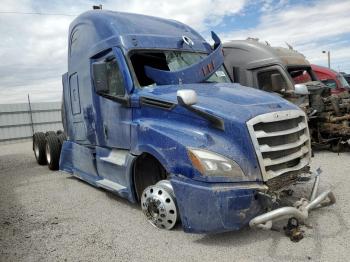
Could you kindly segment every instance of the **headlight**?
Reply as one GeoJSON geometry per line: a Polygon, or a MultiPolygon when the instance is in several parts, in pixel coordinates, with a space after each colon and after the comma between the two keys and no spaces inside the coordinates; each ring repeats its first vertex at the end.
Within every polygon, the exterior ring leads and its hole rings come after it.
{"type": "Polygon", "coordinates": [[[188,153],[190,159],[193,165],[201,174],[206,176],[225,177],[237,178],[241,179],[246,178],[242,170],[238,164],[234,161],[227,158],[223,156],[206,150],[189,148],[188,153]]]}

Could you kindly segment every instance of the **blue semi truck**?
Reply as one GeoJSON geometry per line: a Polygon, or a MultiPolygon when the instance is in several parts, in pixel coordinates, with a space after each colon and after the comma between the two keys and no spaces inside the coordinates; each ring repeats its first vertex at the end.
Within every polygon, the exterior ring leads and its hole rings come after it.
{"type": "Polygon", "coordinates": [[[334,203],[335,199],[330,189],[317,196],[319,176],[315,176],[314,186],[309,200],[301,199],[296,206],[282,206],[282,199],[291,186],[311,179],[314,174],[309,167],[311,154],[309,133],[305,114],[298,107],[279,97],[262,91],[232,83],[225,69],[221,41],[213,32],[214,45],[210,45],[202,36],[188,26],[176,21],[141,15],[100,10],[84,12],[72,22],[69,29],[68,72],[63,75],[63,96],[62,119],[67,140],[58,139],[56,134],[34,134],[33,147],[38,162],[71,174],[97,187],[103,188],[140,205],[149,222],[158,228],[171,229],[180,219],[185,232],[208,233],[236,230],[248,225],[252,227],[271,228],[273,222],[280,219],[293,217],[302,221],[307,218],[309,210],[334,203]]]}

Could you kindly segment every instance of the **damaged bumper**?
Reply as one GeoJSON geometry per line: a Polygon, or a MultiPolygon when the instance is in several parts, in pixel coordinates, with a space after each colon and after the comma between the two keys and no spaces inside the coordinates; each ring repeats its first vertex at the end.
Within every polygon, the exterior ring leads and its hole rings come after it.
{"type": "Polygon", "coordinates": [[[273,222],[284,219],[295,218],[303,222],[308,218],[309,212],[313,209],[319,208],[331,205],[336,202],[335,196],[331,190],[327,190],[323,192],[317,196],[318,186],[319,188],[320,175],[316,175],[314,185],[312,190],[311,195],[309,200],[303,198],[295,202],[293,206],[282,207],[263,214],[258,216],[249,221],[249,226],[253,228],[271,229],[273,222]]]}
{"type": "Polygon", "coordinates": [[[295,218],[302,222],[308,218],[309,212],[313,209],[331,205],[336,201],[332,191],[328,190],[318,195],[317,194],[320,178],[317,174],[309,201],[303,198],[295,202],[293,206],[286,206],[261,214],[265,209],[272,209],[272,206],[265,206],[259,197],[260,192],[266,192],[268,188],[265,185],[257,183],[241,183],[217,184],[200,182],[190,179],[176,176],[171,179],[171,184],[174,191],[184,231],[192,233],[216,233],[228,231],[238,230],[248,225],[253,228],[271,229],[273,222],[284,219],[295,218]]]}
{"type": "Polygon", "coordinates": [[[260,190],[267,190],[264,185],[256,183],[245,184],[239,183],[205,183],[182,177],[174,177],[170,180],[174,191],[179,212],[183,228],[185,232],[196,233],[216,233],[237,230],[248,225],[250,220],[261,212],[261,205],[257,197],[260,190]]]}

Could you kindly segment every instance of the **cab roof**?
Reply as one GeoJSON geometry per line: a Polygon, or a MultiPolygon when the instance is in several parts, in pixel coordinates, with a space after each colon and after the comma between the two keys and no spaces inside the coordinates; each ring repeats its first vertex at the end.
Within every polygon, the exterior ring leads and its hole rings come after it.
{"type": "Polygon", "coordinates": [[[89,21],[99,30],[108,30],[110,34],[126,35],[127,34],[137,34],[160,35],[180,35],[186,32],[192,34],[198,38],[203,38],[198,33],[188,26],[177,21],[144,15],[138,14],[119,12],[104,10],[92,10],[81,14],[73,21],[71,27],[77,24],[89,21]]]}
{"type": "Polygon", "coordinates": [[[313,70],[313,71],[317,72],[322,73],[335,78],[335,76],[336,78],[338,74],[339,76],[339,73],[334,70],[331,69],[327,67],[317,65],[313,64],[311,65],[313,70]]]}
{"type": "Polygon", "coordinates": [[[235,64],[250,69],[256,68],[264,66],[271,64],[280,64],[285,67],[294,65],[310,66],[309,62],[305,59],[304,55],[303,55],[295,50],[281,47],[272,47],[267,43],[263,43],[256,40],[249,40],[234,40],[224,43],[223,45],[225,56],[230,56],[229,60],[231,59],[235,60],[235,64]]]}
{"type": "Polygon", "coordinates": [[[71,23],[69,31],[69,46],[74,48],[79,49],[77,53],[85,52],[92,47],[99,49],[113,45],[117,45],[124,49],[139,48],[143,47],[148,48],[164,48],[170,45],[169,48],[176,47],[177,42],[185,35],[194,41],[193,49],[206,50],[203,46],[205,40],[194,30],[190,27],[178,21],[137,14],[110,11],[108,10],[91,10],[80,15],[71,23]],[[169,41],[178,41],[174,44],[169,41]],[[104,45],[105,42],[109,43],[104,45]]]}

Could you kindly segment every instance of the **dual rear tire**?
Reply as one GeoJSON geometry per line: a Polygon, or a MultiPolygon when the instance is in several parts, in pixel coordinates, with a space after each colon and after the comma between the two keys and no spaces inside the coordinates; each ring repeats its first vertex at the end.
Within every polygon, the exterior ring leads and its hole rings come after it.
{"type": "Polygon", "coordinates": [[[46,146],[45,150],[46,154],[46,159],[48,166],[50,170],[58,170],[59,166],[59,162],[61,147],[61,145],[57,135],[49,134],[51,135],[46,136],[46,146]]]}
{"type": "Polygon", "coordinates": [[[43,165],[47,164],[46,157],[45,149],[46,147],[46,138],[45,134],[41,132],[38,132],[33,135],[33,149],[36,160],[39,165],[43,165]]]}
{"type": "Polygon", "coordinates": [[[50,131],[45,134],[42,132],[36,132],[33,136],[33,149],[36,160],[39,165],[43,165],[47,164],[50,170],[59,170],[59,164],[60,154],[63,143],[66,139],[65,133],[61,132],[57,132],[57,135],[54,131],[50,131]]]}

